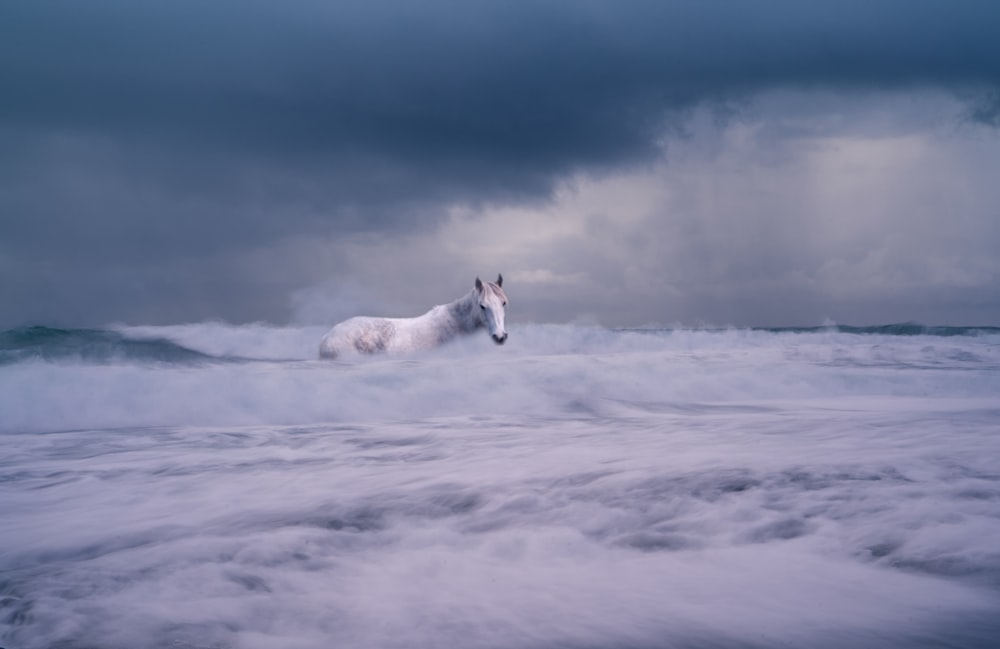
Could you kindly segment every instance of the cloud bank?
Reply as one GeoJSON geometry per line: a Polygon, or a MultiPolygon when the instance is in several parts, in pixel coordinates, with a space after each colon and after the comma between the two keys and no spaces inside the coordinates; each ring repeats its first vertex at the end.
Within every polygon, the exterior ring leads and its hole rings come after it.
{"type": "MultiPolygon", "coordinates": [[[[850,133],[851,102],[859,97],[901,109],[860,137],[879,139],[907,124],[926,137],[927,115],[963,124],[988,141],[980,155],[993,162],[1000,52],[991,26],[1000,22],[1000,8],[989,2],[848,2],[825,8],[778,0],[746,6],[717,2],[378,3],[173,3],[99,2],[8,3],[0,11],[0,73],[7,95],[0,110],[0,266],[6,322],[61,320],[73,322],[288,319],[292,293],[326,282],[362,283],[400,308],[388,278],[366,273],[344,260],[368,255],[371,239],[387,245],[445,236],[457,212],[473,221],[498,209],[534,210],[530,228],[551,228],[547,216],[569,186],[669,165],[663,175],[673,180],[697,173],[711,186],[719,170],[711,165],[684,167],[670,156],[671,146],[687,141],[702,112],[711,114],[723,139],[734,122],[760,122],[759,147],[800,161],[809,152],[783,149],[795,128],[805,130],[798,142],[850,133]],[[960,99],[945,118],[929,96],[960,99]],[[817,92],[834,106],[808,105],[817,92]]],[[[594,276],[590,238],[577,247],[566,241],[511,269],[528,277],[594,276]],[[573,256],[569,269],[542,267],[541,258],[573,256]]],[[[782,231],[795,228],[795,186],[790,194],[746,206],[752,214],[777,207],[773,227],[782,231]]],[[[746,220],[703,213],[695,200],[681,218],[729,232],[746,220]]],[[[881,190],[887,215],[905,212],[908,187],[881,190]]],[[[684,318],[715,318],[720,311],[694,295],[684,318]]],[[[605,216],[612,239],[636,237],[611,211],[605,216]]],[[[577,306],[533,312],[535,319],[561,318],[577,306]]],[[[444,256],[466,274],[496,271],[444,256]]],[[[958,166],[975,170],[981,161],[963,150],[958,166]]],[[[732,318],[751,323],[757,314],[735,308],[732,318]]],[[[421,291],[418,301],[449,299],[449,295],[421,291]]],[[[416,254],[421,259],[443,257],[440,246],[416,254]]],[[[412,271],[438,280],[432,263],[412,271]]],[[[992,185],[971,184],[963,194],[978,194],[992,185]]],[[[959,231],[969,241],[981,241],[978,230],[959,231]]],[[[728,250],[712,246],[713,256],[728,258],[728,250]]],[[[828,296],[807,291],[819,303],[828,296]]]]}

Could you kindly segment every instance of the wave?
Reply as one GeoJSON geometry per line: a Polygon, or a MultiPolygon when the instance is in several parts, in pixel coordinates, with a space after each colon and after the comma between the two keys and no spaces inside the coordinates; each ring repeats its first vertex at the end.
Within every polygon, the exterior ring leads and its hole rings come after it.
{"type": "Polygon", "coordinates": [[[736,331],[748,331],[770,333],[812,334],[817,333],[837,333],[859,335],[902,336],[906,337],[919,336],[942,337],[1000,335],[1000,327],[990,326],[935,326],[911,322],[878,325],[862,326],[831,324],[813,326],[739,327],[700,327],[696,328],[676,327],[626,327],[613,329],[613,331],[667,333],[671,332],[694,331],[713,333],[720,333],[736,331]]]}
{"type": "Polygon", "coordinates": [[[592,326],[525,324],[510,328],[511,342],[499,348],[484,334],[464,337],[435,350],[403,356],[362,356],[330,362],[317,359],[322,328],[201,323],[169,326],[120,327],[116,330],[65,330],[36,327],[0,332],[0,433],[173,425],[293,425],[327,422],[409,421],[466,415],[471,408],[483,415],[615,418],[633,412],[699,411],[704,407],[782,400],[912,399],[907,408],[926,399],[989,400],[994,409],[1000,391],[1000,336],[868,336],[824,330],[816,333],[776,333],[752,330],[704,330],[616,331],[592,326]]]}
{"type": "MultiPolygon", "coordinates": [[[[125,363],[181,365],[254,361],[296,361],[316,359],[316,347],[326,327],[282,327],[257,323],[238,325],[213,322],[160,326],[117,326],[107,329],[66,329],[43,326],[28,326],[0,332],[0,366],[32,361],[94,364],[125,363]]],[[[517,344],[508,346],[508,355],[541,354],[663,351],[678,348],[744,345],[754,340],[761,343],[772,336],[810,337],[843,336],[846,342],[855,336],[905,338],[921,337],[967,339],[1000,336],[1000,327],[978,326],[930,326],[917,323],[898,323],[875,326],[827,325],[810,327],[692,328],[683,327],[606,329],[601,327],[567,324],[527,324],[510,328],[517,344]]],[[[483,343],[474,337],[450,343],[449,348],[456,353],[477,349],[483,343]]]]}
{"type": "Polygon", "coordinates": [[[760,330],[778,333],[809,333],[832,332],[861,335],[905,336],[922,336],[945,337],[995,335],[1000,334],[1000,327],[986,326],[931,326],[913,322],[906,322],[871,326],[856,326],[835,324],[812,327],[786,327],[764,328],[760,330]]]}
{"type": "Polygon", "coordinates": [[[56,361],[80,361],[92,363],[106,363],[124,361],[153,362],[175,364],[184,364],[224,360],[183,346],[164,338],[133,338],[116,331],[92,329],[64,329],[41,326],[28,326],[0,332],[0,366],[31,360],[56,361]]]}

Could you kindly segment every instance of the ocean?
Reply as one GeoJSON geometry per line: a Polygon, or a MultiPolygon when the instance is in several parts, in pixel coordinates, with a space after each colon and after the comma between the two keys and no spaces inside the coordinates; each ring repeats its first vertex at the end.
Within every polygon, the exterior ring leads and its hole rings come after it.
{"type": "Polygon", "coordinates": [[[326,328],[202,323],[81,330],[30,327],[0,332],[0,645],[6,649],[249,649],[406,648],[533,649],[1000,648],[1000,329],[921,326],[624,330],[575,325],[511,324],[505,347],[478,334],[426,353],[319,361],[316,348],[326,328]]]}

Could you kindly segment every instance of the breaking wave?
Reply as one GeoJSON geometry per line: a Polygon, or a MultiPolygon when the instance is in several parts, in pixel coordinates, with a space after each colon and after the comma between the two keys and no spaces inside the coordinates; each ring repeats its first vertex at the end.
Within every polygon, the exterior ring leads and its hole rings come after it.
{"type": "MultiPolygon", "coordinates": [[[[118,326],[107,329],[66,329],[43,326],[27,326],[0,332],[0,365],[33,361],[105,364],[124,363],[181,365],[256,360],[315,360],[318,341],[326,329],[322,327],[278,327],[262,324],[238,325],[209,322],[166,326],[118,326]]],[[[737,328],[642,328],[603,329],[599,327],[568,325],[526,325],[514,331],[523,337],[520,344],[510,345],[523,353],[599,353],[621,351],[655,351],[694,345],[740,344],[771,335],[812,335],[819,341],[829,341],[829,334],[843,334],[847,343],[853,337],[1000,338],[1000,327],[931,326],[915,323],[898,323],[874,326],[827,325],[812,327],[737,328]]],[[[467,348],[471,341],[460,341],[450,347],[467,348]]]]}
{"type": "Polygon", "coordinates": [[[55,361],[78,361],[92,363],[106,363],[128,361],[186,364],[213,360],[212,356],[183,346],[164,338],[133,338],[112,330],[74,329],[62,329],[39,326],[30,326],[0,332],[0,364],[8,364],[32,360],[55,361]]]}

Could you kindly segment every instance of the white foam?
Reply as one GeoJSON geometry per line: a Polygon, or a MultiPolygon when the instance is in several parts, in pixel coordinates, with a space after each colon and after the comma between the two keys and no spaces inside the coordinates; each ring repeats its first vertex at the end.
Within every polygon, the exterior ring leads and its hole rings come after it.
{"type": "MultiPolygon", "coordinates": [[[[335,363],[307,360],[193,364],[28,362],[0,367],[0,489],[5,514],[0,519],[0,640],[13,647],[411,647],[776,646],[989,647],[999,630],[1000,517],[998,345],[988,338],[874,337],[734,331],[615,332],[583,327],[521,326],[503,348],[473,337],[424,355],[335,363]]],[[[308,331],[192,325],[146,331],[214,355],[248,356],[247,348],[288,349],[308,331]]]]}
{"type": "Polygon", "coordinates": [[[23,431],[174,425],[240,425],[392,420],[460,415],[473,411],[485,414],[564,414],[580,407],[598,410],[618,401],[658,404],[861,397],[990,397],[1000,394],[996,368],[1000,367],[1000,347],[989,338],[869,337],[834,334],[780,334],[746,331],[611,332],[597,328],[535,325],[512,329],[509,344],[496,348],[485,335],[459,340],[431,353],[406,356],[376,356],[332,363],[314,360],[321,328],[281,328],[211,324],[126,329],[129,334],[164,338],[214,356],[253,358],[292,358],[300,361],[224,363],[189,365],[149,363],[100,364],[28,362],[0,368],[0,430],[23,431]]]}

